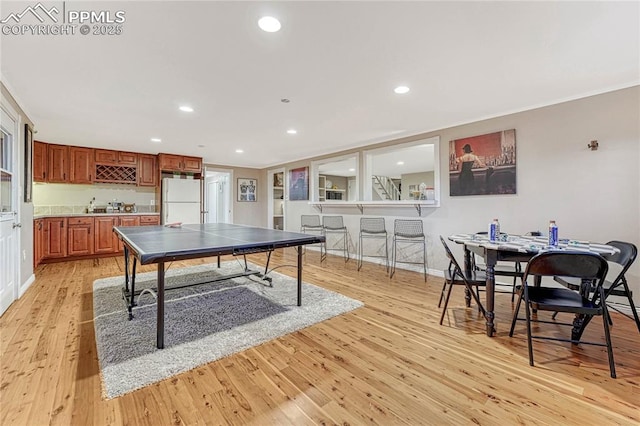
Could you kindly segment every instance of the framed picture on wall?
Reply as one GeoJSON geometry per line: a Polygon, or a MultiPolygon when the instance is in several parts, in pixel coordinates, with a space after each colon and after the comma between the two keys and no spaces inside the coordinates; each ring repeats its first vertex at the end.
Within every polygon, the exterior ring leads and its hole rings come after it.
{"type": "Polygon", "coordinates": [[[33,162],[33,133],[28,123],[24,125],[25,131],[25,138],[24,161],[24,169],[25,173],[24,180],[24,202],[29,204],[32,200],[32,186],[33,178],[32,174],[33,162]]]}
{"type": "Polygon", "coordinates": [[[309,176],[308,167],[303,167],[301,168],[291,169],[289,172],[289,199],[294,201],[299,200],[309,200],[309,176]]]}
{"type": "Polygon", "coordinates": [[[237,200],[244,202],[257,202],[257,197],[256,195],[257,191],[257,179],[243,178],[237,178],[237,200]]]}
{"type": "Polygon", "coordinates": [[[515,129],[511,129],[493,133],[454,140],[450,141],[449,158],[450,196],[483,195],[516,194],[516,144],[515,129]]]}

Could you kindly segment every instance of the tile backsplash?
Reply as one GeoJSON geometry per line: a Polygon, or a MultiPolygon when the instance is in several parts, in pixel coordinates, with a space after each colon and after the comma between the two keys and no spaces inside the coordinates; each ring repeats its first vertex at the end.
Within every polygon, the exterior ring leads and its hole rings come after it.
{"type": "Polygon", "coordinates": [[[60,184],[34,184],[33,193],[34,214],[38,215],[57,214],[77,214],[86,213],[90,201],[95,198],[94,205],[98,207],[105,206],[115,200],[129,204],[135,204],[138,212],[156,212],[156,193],[154,187],[140,187],[125,185],[96,184],[92,185],[60,184]]]}
{"type": "MultiPolygon", "coordinates": [[[[34,216],[57,215],[83,214],[87,212],[87,205],[36,205],[34,208],[34,216]]],[[[137,213],[156,213],[156,206],[140,206],[136,205],[136,209],[137,213]]]]}

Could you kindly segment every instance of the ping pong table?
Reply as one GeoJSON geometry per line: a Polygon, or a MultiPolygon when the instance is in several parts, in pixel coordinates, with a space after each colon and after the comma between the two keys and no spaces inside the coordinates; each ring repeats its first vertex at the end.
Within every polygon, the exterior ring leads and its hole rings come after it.
{"type": "MultiPolygon", "coordinates": [[[[157,348],[162,349],[164,345],[165,262],[218,256],[218,267],[221,255],[245,256],[249,254],[266,252],[268,256],[264,274],[247,269],[246,257],[244,272],[230,276],[221,277],[215,281],[243,276],[258,275],[271,282],[267,275],[270,256],[274,249],[289,247],[297,247],[297,305],[301,307],[302,275],[302,245],[321,243],[326,239],[322,236],[232,224],[217,223],[215,224],[191,224],[174,227],[154,226],[114,227],[113,231],[123,244],[125,260],[125,285],[123,289],[123,296],[128,305],[129,319],[134,318],[132,309],[135,305],[135,296],[141,292],[135,290],[136,264],[157,264],[157,286],[156,290],[157,304],[157,348]],[[130,265],[130,256],[134,264],[130,265]]],[[[191,283],[197,285],[203,283],[191,283]]]]}

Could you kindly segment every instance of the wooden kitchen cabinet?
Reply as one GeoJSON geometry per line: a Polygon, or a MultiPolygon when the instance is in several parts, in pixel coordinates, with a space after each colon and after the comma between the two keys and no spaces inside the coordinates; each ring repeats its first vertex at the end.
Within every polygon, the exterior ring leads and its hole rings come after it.
{"type": "Polygon", "coordinates": [[[35,268],[41,263],[44,257],[44,219],[34,219],[34,245],[33,250],[34,258],[33,260],[35,268]]]}
{"type": "Polygon", "coordinates": [[[94,240],[94,218],[90,217],[75,218],[68,218],[68,245],[67,256],[77,256],[93,254],[94,240]]]}
{"type": "Polygon", "coordinates": [[[119,219],[119,226],[125,227],[126,226],[140,226],[140,217],[136,215],[132,215],[134,216],[120,216],[119,219]]]}
{"type": "MultiPolygon", "coordinates": [[[[119,226],[123,227],[132,226],[140,226],[140,217],[136,215],[137,216],[120,216],[119,219],[119,226]]],[[[122,241],[118,239],[118,251],[123,251],[124,247],[122,241]]]]}
{"type": "Polygon", "coordinates": [[[138,156],[138,154],[133,152],[127,152],[119,151],[118,154],[118,164],[122,165],[126,165],[137,166],[138,156]]]}
{"type": "Polygon", "coordinates": [[[94,218],[94,254],[116,253],[119,247],[118,240],[113,230],[113,226],[118,226],[119,222],[117,216],[100,216],[94,218]]]}
{"type": "Polygon", "coordinates": [[[53,218],[47,218],[43,219],[44,235],[43,233],[44,253],[44,259],[63,258],[67,256],[67,228],[66,224],[67,220],[65,217],[55,217],[53,218]]]}
{"type": "Polygon", "coordinates": [[[138,168],[137,172],[138,180],[138,186],[150,186],[154,187],[158,185],[158,163],[156,155],[144,154],[138,154],[138,168]]]}
{"type": "Polygon", "coordinates": [[[160,225],[160,219],[159,215],[141,215],[140,218],[140,225],[143,226],[147,226],[160,225]]]}
{"type": "Polygon", "coordinates": [[[158,155],[159,166],[161,171],[172,172],[187,172],[196,174],[202,172],[202,158],[177,155],[173,154],[164,154],[162,153],[158,155]]]}
{"type": "Polygon", "coordinates": [[[64,183],[68,182],[69,171],[68,150],[68,146],[49,144],[47,148],[47,182],[54,183],[64,183]]]}
{"type": "Polygon", "coordinates": [[[94,164],[93,160],[94,154],[94,150],[90,148],[73,147],[69,147],[69,173],[70,175],[69,182],[79,184],[89,184],[93,182],[92,177],[94,173],[94,164]]]}
{"type": "Polygon", "coordinates": [[[120,165],[125,165],[136,166],[138,154],[133,152],[125,152],[112,150],[100,149],[95,149],[95,155],[94,153],[95,163],[99,164],[120,165]]]}
{"type": "Polygon", "coordinates": [[[47,176],[48,159],[47,154],[47,144],[39,141],[33,141],[33,182],[46,182],[47,176]]]}

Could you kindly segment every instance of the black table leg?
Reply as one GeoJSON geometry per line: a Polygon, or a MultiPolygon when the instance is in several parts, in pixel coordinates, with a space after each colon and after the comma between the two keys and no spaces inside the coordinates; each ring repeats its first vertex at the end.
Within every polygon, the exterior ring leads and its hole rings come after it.
{"type": "Polygon", "coordinates": [[[124,259],[125,279],[125,291],[128,292],[129,290],[129,250],[127,246],[125,245],[123,249],[124,255],[124,259]]]}
{"type": "Polygon", "coordinates": [[[165,287],[164,283],[165,277],[165,271],[164,262],[158,262],[157,279],[157,349],[164,349],[164,297],[165,287]]]}
{"type": "Polygon", "coordinates": [[[297,306],[301,306],[302,281],[302,247],[301,245],[297,247],[298,254],[297,283],[298,287],[297,300],[297,306]]]}
{"type": "MultiPolygon", "coordinates": [[[[465,244],[464,249],[464,263],[465,273],[470,274],[472,269],[471,262],[471,254],[469,250],[465,244]]],[[[465,291],[465,306],[470,308],[471,304],[471,295],[469,290],[465,285],[464,293],[465,291]]]]}
{"type": "Polygon", "coordinates": [[[495,266],[497,262],[497,256],[495,251],[485,249],[486,251],[486,325],[486,333],[490,338],[495,332],[495,328],[494,319],[495,315],[494,310],[495,286],[495,266]]]}

